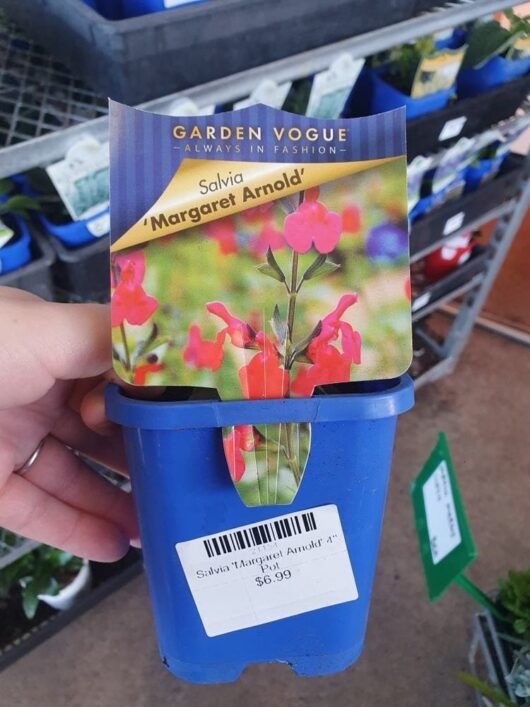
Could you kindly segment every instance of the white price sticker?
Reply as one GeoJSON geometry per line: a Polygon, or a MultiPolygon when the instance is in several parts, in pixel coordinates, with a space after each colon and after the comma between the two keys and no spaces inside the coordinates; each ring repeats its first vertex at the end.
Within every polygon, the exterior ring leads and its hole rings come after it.
{"type": "Polygon", "coordinates": [[[462,540],[457,518],[453,495],[446,462],[442,461],[423,486],[423,496],[433,564],[437,564],[441,561],[453,550],[460,545],[462,540]]]}
{"type": "Polygon", "coordinates": [[[111,213],[107,212],[87,222],[86,226],[89,231],[93,236],[98,238],[107,235],[110,231],[110,214],[111,213]]]}
{"type": "Polygon", "coordinates": [[[461,228],[464,222],[465,212],[461,211],[454,215],[447,220],[444,226],[443,233],[444,236],[447,236],[461,228]]]}
{"type": "Polygon", "coordinates": [[[427,292],[415,298],[412,304],[412,312],[416,312],[428,304],[431,296],[431,292],[427,292]]]}
{"type": "Polygon", "coordinates": [[[358,593],[336,505],[327,505],[300,512],[287,514],[259,523],[226,530],[219,533],[176,544],[176,550],[207,635],[211,637],[358,599],[358,593]]]}
{"type": "Polygon", "coordinates": [[[457,136],[460,135],[467,120],[467,116],[460,116],[462,117],[455,118],[446,122],[443,127],[439,135],[438,140],[443,141],[448,140],[457,136]]]}

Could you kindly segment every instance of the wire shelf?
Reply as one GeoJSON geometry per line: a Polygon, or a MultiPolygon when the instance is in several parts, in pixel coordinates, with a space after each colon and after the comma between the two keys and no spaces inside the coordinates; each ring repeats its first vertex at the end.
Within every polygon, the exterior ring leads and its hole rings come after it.
{"type": "Polygon", "coordinates": [[[13,562],[33,549],[38,546],[37,542],[19,536],[4,529],[0,528],[0,570],[13,562]]]}
{"type": "Polygon", "coordinates": [[[3,24],[0,17],[0,149],[89,121],[107,114],[107,101],[94,93],[44,50],[40,48],[9,24],[3,24]]]}

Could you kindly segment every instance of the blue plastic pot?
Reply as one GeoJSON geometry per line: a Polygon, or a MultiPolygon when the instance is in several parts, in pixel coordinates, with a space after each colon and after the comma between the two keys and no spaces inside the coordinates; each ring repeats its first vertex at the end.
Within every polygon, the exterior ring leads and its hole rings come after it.
{"type": "Polygon", "coordinates": [[[140,525],[141,538],[160,651],[164,663],[175,676],[196,683],[210,683],[234,681],[249,663],[286,661],[298,675],[334,674],[357,660],[363,646],[389,474],[397,416],[413,406],[413,383],[407,375],[400,379],[356,386],[357,393],[320,396],[309,399],[222,402],[212,401],[151,402],[130,399],[116,386],[109,386],[106,399],[107,417],[123,426],[126,450],[140,525]],[[359,595],[359,599],[214,637],[206,634],[175,549],[175,543],[327,504],[337,504],[359,595]],[[291,506],[247,507],[242,504],[229,476],[224,455],[221,430],[223,426],[284,422],[312,422],[311,452],[299,492],[291,506]]]}
{"type": "Polygon", "coordinates": [[[383,80],[384,79],[375,72],[371,70],[371,111],[374,113],[380,113],[400,107],[405,105],[408,120],[436,111],[445,107],[455,90],[454,87],[443,91],[439,91],[420,98],[413,98],[404,94],[383,80]]]}
{"type": "Polygon", "coordinates": [[[433,198],[432,194],[419,199],[418,201],[414,206],[409,213],[409,218],[412,224],[413,223],[426,213],[431,210],[433,202],[433,198]]]}
{"type": "Polygon", "coordinates": [[[464,98],[482,94],[498,86],[527,73],[530,69],[530,57],[517,60],[509,60],[502,57],[494,57],[478,69],[462,69],[457,78],[457,92],[459,98],[464,98]]]}
{"type": "Polygon", "coordinates": [[[125,17],[137,16],[162,11],[173,8],[207,1],[205,0],[182,0],[177,3],[165,3],[164,0],[121,0],[123,7],[123,12],[125,17]]]}
{"type": "Polygon", "coordinates": [[[500,168],[508,152],[489,160],[481,160],[476,164],[468,166],[465,172],[465,178],[466,182],[465,193],[468,193],[474,191],[480,186],[482,182],[490,176],[496,174],[500,168]]]}
{"type": "Polygon", "coordinates": [[[27,226],[24,220],[12,214],[2,216],[2,220],[11,228],[15,231],[15,236],[5,245],[0,250],[0,274],[4,274],[18,269],[27,264],[31,259],[31,237],[27,226]]]}
{"type": "MultiPolygon", "coordinates": [[[[33,216],[38,225],[49,235],[58,239],[68,248],[76,248],[89,243],[93,242],[103,236],[108,235],[108,229],[99,236],[95,236],[91,229],[97,223],[102,219],[108,220],[109,210],[110,209],[106,208],[89,218],[76,221],[72,221],[62,224],[55,224],[45,217],[43,213],[39,211],[34,212],[33,216]]],[[[21,191],[25,194],[37,199],[39,195],[32,189],[27,178],[22,174],[14,176],[12,179],[21,191]]]]}

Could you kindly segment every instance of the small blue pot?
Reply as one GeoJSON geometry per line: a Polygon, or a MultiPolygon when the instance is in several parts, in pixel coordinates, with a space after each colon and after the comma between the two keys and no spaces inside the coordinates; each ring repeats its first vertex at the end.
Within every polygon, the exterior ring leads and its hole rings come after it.
{"type": "Polygon", "coordinates": [[[432,208],[433,196],[429,195],[418,200],[418,201],[411,210],[409,214],[409,218],[412,224],[414,222],[426,213],[432,208]]]}
{"type": "Polygon", "coordinates": [[[108,418],[122,425],[133,490],[138,513],[143,551],[160,651],[164,664],[175,676],[198,684],[234,681],[248,664],[263,662],[287,662],[298,675],[321,675],[340,671],[356,660],[362,651],[380,535],[397,417],[413,406],[413,383],[407,375],[397,380],[357,385],[355,394],[326,395],[305,399],[224,402],[208,401],[155,402],[129,399],[116,385],[107,388],[106,405],[108,418]],[[206,634],[175,549],[176,543],[327,504],[337,505],[359,595],[359,599],[212,637],[206,634]],[[291,506],[244,507],[229,477],[223,449],[221,428],[241,424],[279,423],[284,422],[310,422],[312,426],[311,451],[300,489],[291,506]]]}
{"type": "Polygon", "coordinates": [[[478,164],[468,166],[465,173],[465,179],[466,181],[465,194],[476,190],[481,184],[485,178],[498,172],[508,152],[492,159],[479,161],[478,164]]]}
{"type": "Polygon", "coordinates": [[[384,81],[384,79],[375,72],[371,70],[371,109],[372,113],[379,113],[394,109],[402,106],[406,106],[407,121],[415,118],[441,109],[445,107],[455,91],[454,87],[419,98],[413,98],[404,94],[384,81]]]}
{"type": "MultiPolygon", "coordinates": [[[[121,0],[123,8],[123,16],[128,17],[149,14],[155,12],[163,11],[172,8],[165,5],[164,0],[121,0]]],[[[181,3],[173,5],[173,7],[183,7],[190,4],[194,4],[198,2],[204,2],[208,0],[183,0],[181,3]]]]}
{"type": "Polygon", "coordinates": [[[530,69],[530,57],[517,60],[509,60],[502,57],[494,57],[478,69],[462,69],[457,78],[457,92],[459,98],[466,98],[484,93],[498,86],[527,73],[530,69]]]}
{"type": "Polygon", "coordinates": [[[2,220],[11,228],[15,231],[15,237],[0,249],[0,274],[4,274],[18,269],[30,262],[31,258],[31,237],[27,226],[24,220],[12,214],[2,216],[2,220]]]}
{"type": "MultiPolygon", "coordinates": [[[[51,236],[56,238],[62,242],[67,248],[76,248],[93,242],[101,237],[108,235],[110,228],[106,228],[98,235],[94,235],[95,226],[103,221],[110,225],[109,218],[109,210],[106,208],[89,218],[77,221],[72,221],[62,224],[55,224],[38,211],[33,214],[35,220],[44,232],[51,236]]],[[[28,180],[22,173],[13,177],[12,179],[21,191],[28,196],[38,199],[39,195],[32,190],[28,180]]]]}

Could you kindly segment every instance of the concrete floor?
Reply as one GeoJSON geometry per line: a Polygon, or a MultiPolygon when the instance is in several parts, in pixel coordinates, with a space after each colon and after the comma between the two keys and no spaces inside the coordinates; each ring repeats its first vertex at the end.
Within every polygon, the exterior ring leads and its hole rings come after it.
{"type": "Polygon", "coordinates": [[[267,705],[355,707],[459,707],[473,704],[471,693],[457,681],[456,672],[465,668],[470,619],[476,607],[458,588],[451,588],[435,606],[428,603],[417,551],[408,493],[410,481],[416,475],[441,429],[447,432],[479,554],[468,575],[484,589],[492,588],[509,567],[528,566],[528,526],[530,490],[530,353],[527,348],[481,331],[475,332],[455,375],[420,391],[415,409],[400,421],[393,470],[365,650],[357,664],[343,674],[325,678],[299,679],[281,664],[250,667],[238,683],[216,687],[189,686],[167,674],[158,660],[143,576],[135,580],[0,675],[0,703],[2,707],[202,707],[218,705],[263,707],[267,705]]]}

